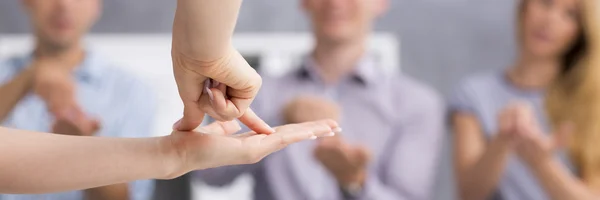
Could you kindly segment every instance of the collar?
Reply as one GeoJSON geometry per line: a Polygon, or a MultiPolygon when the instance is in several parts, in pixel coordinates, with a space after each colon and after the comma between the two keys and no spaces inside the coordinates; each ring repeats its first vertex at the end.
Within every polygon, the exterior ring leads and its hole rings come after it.
{"type": "MultiPolygon", "coordinates": [[[[378,78],[382,77],[382,72],[378,65],[374,56],[367,54],[360,59],[355,65],[353,72],[347,77],[353,82],[364,86],[368,86],[376,83],[378,78]]],[[[303,61],[297,73],[298,77],[302,79],[307,79],[320,80],[320,76],[318,74],[320,73],[316,62],[312,56],[306,56],[303,61]]]]}
{"type": "MultiPolygon", "coordinates": [[[[74,71],[74,75],[78,78],[85,81],[91,81],[98,78],[100,75],[101,66],[98,63],[99,60],[97,54],[90,51],[86,51],[85,56],[82,62],[76,67],[74,71]]],[[[13,65],[15,67],[15,71],[20,71],[29,66],[33,60],[33,51],[24,57],[19,64],[13,65]]]]}

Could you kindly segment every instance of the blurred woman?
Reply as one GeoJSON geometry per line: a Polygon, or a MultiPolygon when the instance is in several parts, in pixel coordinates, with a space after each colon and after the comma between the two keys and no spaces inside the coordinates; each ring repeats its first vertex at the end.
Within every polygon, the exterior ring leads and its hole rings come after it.
{"type": "Polygon", "coordinates": [[[600,120],[600,102],[600,63],[597,49],[600,45],[598,35],[598,0],[521,0],[518,10],[517,37],[519,47],[516,61],[511,67],[504,71],[470,77],[462,82],[451,101],[451,114],[455,138],[455,170],[461,199],[498,199],[511,200],[526,199],[530,200],[545,199],[600,199],[600,145],[600,120]],[[565,139],[564,134],[550,134],[550,130],[565,130],[566,126],[571,139],[565,139]],[[532,109],[521,106],[508,106],[515,100],[528,103],[532,109]]]}

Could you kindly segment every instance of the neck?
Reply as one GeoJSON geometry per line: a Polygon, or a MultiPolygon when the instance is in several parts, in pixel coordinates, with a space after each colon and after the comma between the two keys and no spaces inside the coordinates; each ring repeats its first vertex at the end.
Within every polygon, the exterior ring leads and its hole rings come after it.
{"type": "Polygon", "coordinates": [[[66,46],[60,46],[49,44],[45,42],[38,40],[34,52],[34,56],[37,58],[42,58],[56,60],[65,65],[61,65],[61,66],[69,69],[73,69],[79,65],[82,61],[85,55],[85,52],[81,45],[78,43],[66,46]]]}
{"type": "Polygon", "coordinates": [[[517,86],[521,88],[528,89],[543,89],[549,86],[559,74],[560,68],[561,63],[559,59],[554,59],[534,58],[530,56],[521,56],[518,60],[517,64],[510,70],[508,72],[508,76],[510,80],[517,86]]]}
{"type": "Polygon", "coordinates": [[[352,72],[365,52],[365,40],[359,40],[350,42],[332,44],[318,41],[313,53],[313,57],[317,65],[319,73],[324,82],[329,84],[338,82],[344,76],[352,72]]]}

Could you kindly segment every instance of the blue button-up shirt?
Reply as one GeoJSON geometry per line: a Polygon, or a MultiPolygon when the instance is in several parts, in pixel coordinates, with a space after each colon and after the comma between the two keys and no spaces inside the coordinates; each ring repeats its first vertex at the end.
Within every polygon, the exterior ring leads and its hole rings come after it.
{"type": "MultiPolygon", "coordinates": [[[[367,179],[361,194],[357,195],[356,200],[425,200],[431,198],[435,171],[440,152],[441,143],[444,133],[444,104],[439,95],[432,89],[406,76],[395,74],[385,73],[379,63],[371,57],[367,56],[356,64],[354,73],[334,85],[326,85],[321,81],[316,63],[309,59],[297,70],[278,78],[263,76],[263,86],[252,106],[255,112],[271,125],[283,125],[282,112],[291,99],[304,95],[313,95],[332,100],[338,103],[342,109],[340,124],[344,131],[339,135],[352,144],[362,144],[372,151],[373,158],[368,167],[367,179]]],[[[197,171],[194,175],[210,185],[219,186],[230,183],[241,174],[248,173],[254,177],[254,200],[342,200],[347,198],[341,193],[335,178],[314,157],[313,151],[317,141],[306,141],[291,145],[284,149],[267,157],[257,164],[233,166],[197,171]]]]}
{"type": "MultiPolygon", "coordinates": [[[[88,52],[82,64],[78,66],[75,72],[77,99],[79,104],[87,114],[96,118],[101,122],[101,130],[97,131],[96,136],[111,137],[146,137],[151,136],[151,129],[157,104],[155,96],[149,87],[133,76],[114,65],[107,62],[94,53],[88,52]]],[[[53,117],[48,111],[43,100],[33,93],[29,93],[19,102],[2,125],[7,127],[44,132],[49,132],[53,117]]],[[[0,83],[5,84],[20,73],[24,69],[30,65],[31,55],[21,57],[15,57],[0,62],[0,83]]],[[[80,200],[84,198],[83,190],[51,194],[33,195],[0,195],[0,200],[80,200]]],[[[152,193],[154,184],[151,180],[133,182],[129,184],[130,198],[134,200],[149,200],[152,193]]]]}

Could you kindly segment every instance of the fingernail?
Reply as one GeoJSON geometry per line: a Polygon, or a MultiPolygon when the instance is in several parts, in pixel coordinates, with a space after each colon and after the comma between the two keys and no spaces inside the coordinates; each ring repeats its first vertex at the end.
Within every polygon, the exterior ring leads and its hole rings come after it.
{"type": "Polygon", "coordinates": [[[327,134],[326,133],[325,137],[331,137],[336,135],[335,132],[331,132],[327,134]]]}
{"type": "Polygon", "coordinates": [[[211,80],[212,79],[206,79],[204,82],[204,87],[207,88],[211,88],[212,85],[211,80]]]}
{"type": "Polygon", "coordinates": [[[309,138],[312,140],[316,140],[317,138],[317,136],[314,136],[314,135],[309,138]]]}
{"type": "Polygon", "coordinates": [[[332,131],[336,133],[341,133],[342,132],[342,128],[341,127],[337,127],[332,130],[332,131]]]}
{"type": "Polygon", "coordinates": [[[175,122],[172,128],[174,129],[172,130],[178,130],[180,126],[182,119],[179,119],[179,120],[175,122]]]}
{"type": "Polygon", "coordinates": [[[214,102],[214,96],[211,90],[207,88],[206,87],[206,91],[210,99],[211,103],[212,103],[213,100],[214,102]]]}

